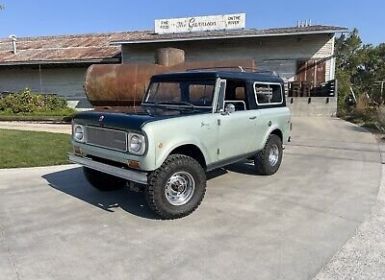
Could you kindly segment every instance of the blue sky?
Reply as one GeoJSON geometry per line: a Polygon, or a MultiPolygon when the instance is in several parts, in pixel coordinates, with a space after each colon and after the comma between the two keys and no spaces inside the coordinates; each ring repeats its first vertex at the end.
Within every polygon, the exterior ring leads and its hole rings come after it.
{"type": "Polygon", "coordinates": [[[350,29],[357,27],[364,42],[374,44],[385,42],[385,1],[378,0],[354,1],[340,0],[306,1],[302,0],[292,1],[277,0],[273,1],[230,0],[164,0],[160,1],[150,0],[131,1],[117,0],[100,1],[82,0],[68,0],[64,1],[44,0],[0,0],[5,6],[5,10],[0,11],[0,38],[5,38],[14,33],[19,37],[26,36],[71,34],[118,31],[153,30],[153,19],[162,18],[209,15],[244,12],[247,16],[246,28],[261,28],[294,26],[298,20],[311,19],[313,24],[322,24],[342,26],[350,29]]]}

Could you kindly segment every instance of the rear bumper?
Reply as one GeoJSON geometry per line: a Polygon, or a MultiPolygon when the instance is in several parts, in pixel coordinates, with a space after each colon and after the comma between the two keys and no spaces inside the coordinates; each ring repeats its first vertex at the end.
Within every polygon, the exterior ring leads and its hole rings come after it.
{"type": "Polygon", "coordinates": [[[80,157],[73,154],[69,154],[69,159],[71,162],[79,164],[85,167],[105,173],[114,176],[128,180],[134,182],[142,184],[147,184],[147,177],[148,173],[143,171],[139,171],[126,169],[121,168],[98,162],[86,157],[80,157]]]}

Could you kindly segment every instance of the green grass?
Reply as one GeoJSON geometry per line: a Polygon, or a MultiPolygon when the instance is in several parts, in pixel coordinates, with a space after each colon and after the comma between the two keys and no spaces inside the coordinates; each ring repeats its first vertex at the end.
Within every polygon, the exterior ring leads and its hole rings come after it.
{"type": "Polygon", "coordinates": [[[67,153],[71,150],[70,139],[70,135],[66,134],[42,132],[12,130],[4,129],[0,129],[0,168],[32,167],[41,166],[57,165],[69,163],[67,157],[67,153]]]}

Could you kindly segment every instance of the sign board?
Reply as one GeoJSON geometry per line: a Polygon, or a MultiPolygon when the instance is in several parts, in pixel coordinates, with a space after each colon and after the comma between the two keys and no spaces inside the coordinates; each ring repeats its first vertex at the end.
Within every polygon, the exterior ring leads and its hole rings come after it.
{"type": "Polygon", "coordinates": [[[238,29],[245,28],[246,14],[244,13],[240,13],[238,14],[220,15],[208,16],[204,16],[183,18],[161,19],[155,20],[155,33],[160,34],[174,33],[193,32],[205,31],[222,30],[238,29]]]}

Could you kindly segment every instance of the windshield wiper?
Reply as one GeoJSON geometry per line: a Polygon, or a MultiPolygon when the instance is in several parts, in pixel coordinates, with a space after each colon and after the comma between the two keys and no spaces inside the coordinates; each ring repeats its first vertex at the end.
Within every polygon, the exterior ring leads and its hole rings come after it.
{"type": "Polygon", "coordinates": [[[181,101],[183,102],[147,102],[140,104],[143,106],[154,107],[170,109],[194,109],[196,106],[188,102],[187,102],[181,101]]]}
{"type": "Polygon", "coordinates": [[[160,105],[164,105],[168,106],[166,105],[177,106],[184,106],[184,107],[186,106],[190,108],[192,108],[196,107],[196,106],[189,102],[184,101],[181,101],[177,102],[162,102],[156,103],[160,105]]]}
{"type": "Polygon", "coordinates": [[[210,107],[206,106],[198,106],[186,101],[173,102],[169,101],[164,101],[166,102],[148,102],[142,103],[142,106],[150,107],[154,107],[163,109],[176,110],[180,111],[185,110],[201,110],[210,109],[210,107]]]}

